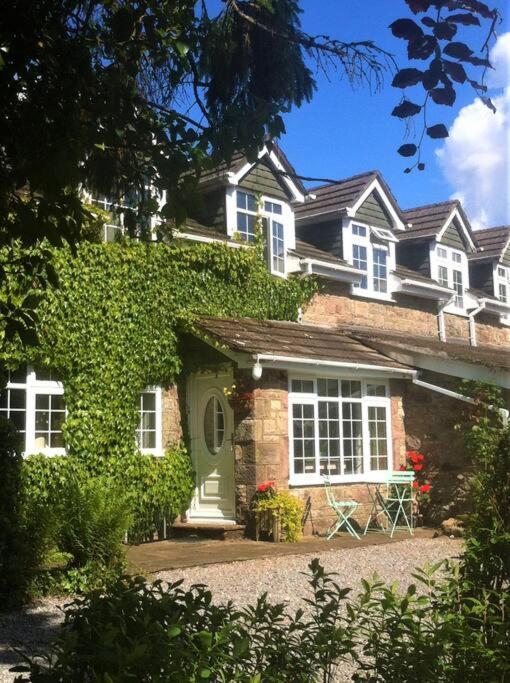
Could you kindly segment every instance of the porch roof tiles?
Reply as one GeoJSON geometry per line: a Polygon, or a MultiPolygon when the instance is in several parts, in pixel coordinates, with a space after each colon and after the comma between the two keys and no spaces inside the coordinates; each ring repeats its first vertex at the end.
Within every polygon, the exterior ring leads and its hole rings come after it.
{"type": "Polygon", "coordinates": [[[335,363],[370,365],[392,369],[402,369],[409,370],[409,367],[350,337],[337,329],[284,321],[264,321],[247,318],[231,318],[201,317],[197,327],[208,337],[211,337],[225,347],[233,351],[249,354],[266,354],[281,357],[327,361],[335,363]]]}
{"type": "Polygon", "coordinates": [[[497,347],[487,345],[472,347],[466,343],[450,341],[443,342],[438,339],[404,333],[383,331],[371,328],[351,326],[342,328],[343,333],[368,345],[382,353],[397,354],[404,356],[416,354],[420,354],[436,358],[454,360],[479,365],[498,370],[510,371],[510,352],[497,347]]]}

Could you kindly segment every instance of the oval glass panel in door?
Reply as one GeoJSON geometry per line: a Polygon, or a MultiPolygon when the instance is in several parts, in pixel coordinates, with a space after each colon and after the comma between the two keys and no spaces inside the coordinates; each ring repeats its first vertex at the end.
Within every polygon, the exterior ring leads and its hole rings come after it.
{"type": "Polygon", "coordinates": [[[204,415],[204,436],[206,445],[209,451],[212,455],[216,455],[220,450],[224,442],[224,434],[225,430],[224,423],[224,415],[223,408],[219,400],[216,396],[212,396],[207,403],[204,415]]]}

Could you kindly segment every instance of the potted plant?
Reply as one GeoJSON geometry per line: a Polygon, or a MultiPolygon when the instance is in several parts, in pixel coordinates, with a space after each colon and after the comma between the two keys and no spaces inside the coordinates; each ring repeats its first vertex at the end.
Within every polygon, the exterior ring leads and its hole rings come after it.
{"type": "Polygon", "coordinates": [[[302,535],[302,526],[303,506],[302,502],[287,491],[277,491],[274,482],[264,482],[258,486],[252,501],[252,507],[255,517],[255,530],[256,540],[263,538],[264,540],[295,542],[299,541],[302,535]]]}

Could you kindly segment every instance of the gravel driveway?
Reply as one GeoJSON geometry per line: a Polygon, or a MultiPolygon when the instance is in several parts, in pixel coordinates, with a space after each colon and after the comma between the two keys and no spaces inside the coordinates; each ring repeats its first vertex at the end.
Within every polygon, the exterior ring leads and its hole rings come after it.
{"type": "MultiPolygon", "coordinates": [[[[162,572],[156,577],[170,582],[184,577],[186,586],[195,583],[205,583],[210,587],[216,602],[225,602],[231,598],[238,606],[253,602],[257,595],[267,591],[271,601],[287,601],[291,610],[298,609],[307,589],[305,573],[311,559],[318,556],[326,570],[337,573],[336,579],[339,584],[357,589],[362,577],[371,577],[375,571],[386,582],[398,580],[404,587],[412,582],[411,571],[417,566],[447,558],[457,557],[461,550],[462,542],[441,536],[435,539],[412,539],[386,545],[370,546],[303,555],[296,555],[221,564],[162,572]]],[[[7,670],[20,660],[10,648],[22,646],[27,651],[41,651],[55,636],[62,618],[60,608],[66,601],[54,599],[41,601],[23,611],[0,616],[0,683],[12,682],[15,676],[7,670]]],[[[349,671],[345,669],[339,675],[338,681],[349,681],[349,671]]]]}

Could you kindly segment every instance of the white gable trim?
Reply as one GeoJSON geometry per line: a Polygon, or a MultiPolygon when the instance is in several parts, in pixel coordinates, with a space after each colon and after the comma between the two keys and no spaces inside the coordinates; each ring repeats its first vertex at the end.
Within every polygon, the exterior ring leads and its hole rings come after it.
{"type": "Polygon", "coordinates": [[[455,217],[458,219],[459,223],[464,234],[471,248],[472,248],[475,252],[477,248],[472,239],[468,229],[463,220],[457,208],[454,208],[447,220],[438,234],[436,238],[437,242],[441,241],[442,238],[455,217]]]}
{"type": "Polygon", "coordinates": [[[399,230],[405,230],[405,225],[399,217],[392,204],[383,189],[378,179],[376,177],[368,186],[353,206],[347,208],[347,215],[353,218],[360,207],[372,192],[375,190],[379,195],[386,208],[390,214],[393,220],[395,228],[399,230]]]}
{"type": "Polygon", "coordinates": [[[499,258],[499,261],[501,264],[504,257],[506,252],[510,247],[510,235],[503,249],[499,258]]]}
{"type": "MultiPolygon", "coordinates": [[[[237,173],[229,172],[227,175],[228,182],[232,185],[238,185],[244,176],[255,166],[257,162],[247,162],[237,173]]],[[[258,160],[267,155],[273,167],[284,174],[288,173],[287,172],[279,160],[274,151],[269,151],[265,145],[258,155],[258,160]]],[[[288,188],[292,196],[293,201],[304,203],[305,197],[298,189],[294,182],[286,175],[281,175],[281,178],[288,188]]]]}

